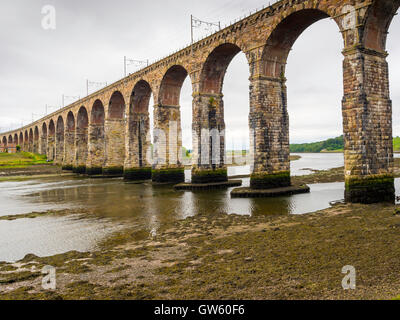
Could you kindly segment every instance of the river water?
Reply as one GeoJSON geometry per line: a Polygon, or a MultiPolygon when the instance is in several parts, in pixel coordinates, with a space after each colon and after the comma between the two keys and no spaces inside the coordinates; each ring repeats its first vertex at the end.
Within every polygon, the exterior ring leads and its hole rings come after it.
{"type": "MultiPolygon", "coordinates": [[[[342,200],[344,195],[344,183],[331,183],[310,185],[311,193],[284,197],[265,199],[230,199],[230,189],[196,192],[176,192],[169,186],[154,186],[149,182],[140,184],[125,182],[121,179],[92,179],[62,176],[21,181],[0,182],[0,216],[15,215],[52,210],[88,208],[92,214],[73,215],[57,217],[45,216],[32,219],[0,220],[0,261],[16,261],[31,253],[41,256],[48,256],[73,250],[84,251],[95,249],[96,243],[122,226],[115,217],[128,219],[150,233],[156,233],[159,227],[167,222],[192,216],[200,213],[209,214],[267,215],[302,214],[328,208],[332,201],[342,200]]],[[[306,168],[322,170],[343,166],[343,154],[301,154],[302,159],[291,162],[292,175],[302,175],[311,173],[306,168]]],[[[249,173],[249,167],[229,167],[229,175],[244,175],[249,173]]],[[[243,186],[250,185],[247,177],[243,182],[243,186]]],[[[190,178],[190,169],[185,174],[190,178]]]]}

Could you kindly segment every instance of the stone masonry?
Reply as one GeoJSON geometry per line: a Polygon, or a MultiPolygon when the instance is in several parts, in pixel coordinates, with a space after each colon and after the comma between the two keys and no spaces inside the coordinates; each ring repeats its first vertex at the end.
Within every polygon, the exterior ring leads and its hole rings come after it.
{"type": "Polygon", "coordinates": [[[256,189],[290,186],[289,137],[289,123],[285,71],[288,56],[297,38],[312,24],[322,19],[331,18],[337,25],[343,36],[344,50],[343,74],[344,94],[342,103],[345,146],[345,159],[346,201],[367,203],[394,200],[392,129],[392,104],[390,99],[386,45],[386,37],[390,24],[400,5],[400,0],[282,0],[239,21],[204,39],[167,57],[27,126],[0,135],[1,148],[5,150],[9,139],[16,136],[22,149],[46,154],[48,159],[79,172],[113,174],[125,174],[126,178],[143,179],[153,178],[156,182],[180,182],[183,178],[181,159],[180,90],[185,78],[190,77],[193,90],[193,156],[192,179],[194,183],[226,181],[223,90],[223,81],[228,64],[238,52],[245,52],[250,70],[250,111],[249,118],[252,167],[251,188],[256,189]],[[149,114],[153,110],[154,114],[155,141],[152,148],[149,139],[149,114]],[[149,106],[149,98],[152,93],[156,106],[149,106]],[[79,120],[83,113],[86,117],[83,122],[79,120]],[[56,127],[63,122],[64,128],[56,127]]]}

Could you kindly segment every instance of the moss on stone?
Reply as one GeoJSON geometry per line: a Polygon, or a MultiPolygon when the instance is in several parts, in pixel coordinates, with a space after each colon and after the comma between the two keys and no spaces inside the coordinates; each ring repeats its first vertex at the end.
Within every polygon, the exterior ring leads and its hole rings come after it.
{"type": "Polygon", "coordinates": [[[117,167],[107,167],[102,169],[102,174],[106,176],[122,175],[124,171],[123,167],[115,166],[117,167]]]}
{"type": "Polygon", "coordinates": [[[270,189],[275,188],[286,187],[291,185],[290,171],[281,171],[283,172],[271,173],[273,174],[265,173],[256,173],[251,175],[250,187],[253,189],[270,189]]]}
{"type": "Polygon", "coordinates": [[[184,168],[170,168],[166,169],[153,169],[152,172],[152,178],[153,182],[162,183],[179,183],[184,181],[185,179],[184,168]]]}
{"type": "Polygon", "coordinates": [[[100,167],[90,167],[86,168],[86,173],[89,175],[101,175],[103,171],[104,170],[100,167]]]}
{"type": "Polygon", "coordinates": [[[345,185],[345,198],[346,202],[355,203],[359,203],[368,204],[382,202],[394,202],[395,198],[394,175],[383,174],[385,175],[373,175],[365,177],[352,177],[346,178],[345,185]]]}
{"type": "Polygon", "coordinates": [[[192,171],[192,183],[196,184],[197,183],[201,184],[206,183],[224,182],[228,181],[228,176],[226,167],[221,169],[212,170],[206,170],[196,169],[192,171]]]}
{"type": "Polygon", "coordinates": [[[75,173],[78,174],[82,174],[86,173],[86,166],[74,166],[72,170],[74,174],[75,173]]]}
{"type": "Polygon", "coordinates": [[[137,181],[144,180],[150,180],[152,177],[152,169],[150,168],[131,168],[129,169],[125,169],[124,172],[124,179],[129,180],[137,181]]]}

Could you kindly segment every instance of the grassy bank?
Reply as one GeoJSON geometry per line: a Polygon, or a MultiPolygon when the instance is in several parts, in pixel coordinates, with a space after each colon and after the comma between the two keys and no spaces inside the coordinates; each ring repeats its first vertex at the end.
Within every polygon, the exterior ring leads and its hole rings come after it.
{"type": "Polygon", "coordinates": [[[16,153],[12,154],[8,153],[0,153],[0,170],[8,169],[21,168],[25,168],[29,166],[42,164],[46,164],[47,162],[46,156],[25,152],[16,153]]]}
{"type": "MultiPolygon", "coordinates": [[[[295,153],[320,153],[318,152],[327,153],[343,153],[344,147],[344,140],[342,136],[336,138],[330,139],[323,141],[310,143],[296,144],[290,144],[290,152],[295,153]]],[[[393,137],[393,142],[394,152],[400,152],[400,137],[393,137]]]]}
{"type": "Polygon", "coordinates": [[[61,167],[53,165],[52,161],[47,162],[46,156],[25,152],[21,152],[16,154],[0,153],[0,181],[13,180],[24,180],[29,179],[33,176],[41,176],[48,175],[61,174],[62,172],[61,167]]]}

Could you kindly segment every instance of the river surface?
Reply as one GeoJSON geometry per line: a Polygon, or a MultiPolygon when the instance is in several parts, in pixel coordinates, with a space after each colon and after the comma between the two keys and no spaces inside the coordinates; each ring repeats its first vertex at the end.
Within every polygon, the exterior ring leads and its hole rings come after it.
{"type": "MultiPolygon", "coordinates": [[[[81,215],[55,216],[45,216],[32,219],[0,220],[0,261],[15,261],[23,258],[26,254],[31,253],[41,256],[54,255],[72,250],[85,251],[94,249],[97,243],[112,232],[120,228],[122,223],[118,223],[119,218],[127,219],[150,233],[155,234],[164,223],[193,216],[200,213],[207,214],[270,215],[302,214],[324,209],[330,207],[330,202],[342,200],[344,196],[344,183],[331,183],[310,185],[311,193],[284,197],[261,199],[230,199],[230,189],[196,192],[175,192],[171,186],[154,186],[149,182],[140,184],[129,182],[125,182],[121,179],[93,179],[62,176],[21,181],[12,181],[0,182],[0,216],[15,215],[53,210],[85,208],[81,215]],[[87,214],[89,208],[91,213],[87,214]]],[[[311,173],[306,168],[322,170],[343,166],[343,154],[301,154],[302,159],[291,162],[292,175],[302,175],[311,173]]],[[[242,175],[249,174],[249,167],[229,167],[229,175],[242,175]]],[[[243,180],[243,186],[249,186],[249,177],[243,180]]],[[[190,178],[190,169],[185,174],[190,178]]],[[[396,180],[396,186],[400,188],[399,181],[396,180]]]]}

